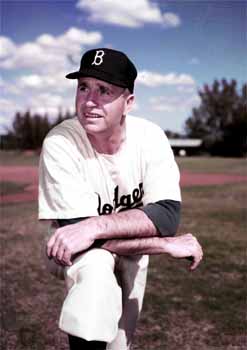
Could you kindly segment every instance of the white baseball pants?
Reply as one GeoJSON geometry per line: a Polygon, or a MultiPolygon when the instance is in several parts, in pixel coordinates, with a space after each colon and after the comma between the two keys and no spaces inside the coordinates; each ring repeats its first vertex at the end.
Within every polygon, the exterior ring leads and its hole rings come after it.
{"type": "Polygon", "coordinates": [[[59,277],[64,276],[68,292],[63,304],[59,321],[59,328],[65,332],[89,341],[94,340],[107,342],[107,350],[129,350],[136,325],[142,306],[146,282],[148,260],[148,256],[123,256],[119,257],[103,249],[94,248],[76,258],[71,267],[62,268],[54,263],[53,260],[48,260],[49,268],[51,272],[59,277]]]}

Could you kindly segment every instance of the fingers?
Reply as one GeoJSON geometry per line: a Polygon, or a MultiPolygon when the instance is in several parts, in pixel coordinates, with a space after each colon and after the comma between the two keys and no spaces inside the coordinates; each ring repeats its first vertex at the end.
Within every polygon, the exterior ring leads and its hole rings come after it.
{"type": "Polygon", "coordinates": [[[195,270],[198,266],[200,262],[202,259],[202,257],[196,256],[194,256],[193,259],[193,261],[191,265],[190,264],[190,269],[191,271],[195,270]]]}
{"type": "Polygon", "coordinates": [[[72,264],[71,258],[71,254],[65,251],[65,252],[62,258],[60,259],[59,259],[56,257],[51,258],[56,262],[56,264],[63,266],[71,266],[72,264]]]}
{"type": "Polygon", "coordinates": [[[52,256],[52,251],[58,235],[59,235],[59,230],[55,230],[57,231],[52,235],[47,244],[47,255],[50,259],[52,256]]]}
{"type": "Polygon", "coordinates": [[[69,248],[69,244],[68,239],[61,231],[57,230],[53,236],[50,239],[47,244],[47,254],[50,259],[53,258],[56,262],[57,263],[65,266],[69,266],[72,265],[71,258],[71,252],[69,248]]]}
{"type": "Polygon", "coordinates": [[[55,258],[63,264],[63,265],[68,266],[72,265],[71,258],[71,253],[68,247],[61,245],[60,245],[55,257],[57,257],[55,258]]]}
{"type": "Polygon", "coordinates": [[[187,236],[190,240],[191,256],[187,258],[191,259],[192,257],[192,262],[190,266],[190,270],[192,270],[192,271],[196,269],[200,263],[203,257],[203,253],[202,248],[197,239],[191,234],[187,234],[187,236]]]}
{"type": "Polygon", "coordinates": [[[72,258],[71,253],[69,250],[65,250],[64,253],[63,258],[62,258],[64,262],[67,266],[71,266],[72,265],[71,256],[72,258]]]}
{"type": "Polygon", "coordinates": [[[64,266],[68,266],[66,265],[61,261],[59,261],[55,256],[53,259],[57,265],[64,266]]]}

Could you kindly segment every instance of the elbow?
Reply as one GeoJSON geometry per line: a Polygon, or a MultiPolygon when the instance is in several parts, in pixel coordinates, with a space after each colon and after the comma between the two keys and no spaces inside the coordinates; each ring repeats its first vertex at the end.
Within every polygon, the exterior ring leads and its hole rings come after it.
{"type": "Polygon", "coordinates": [[[156,228],[158,232],[161,237],[165,237],[174,236],[178,229],[180,220],[181,204],[179,201],[169,200],[162,200],[154,203],[150,203],[142,208],[141,209],[149,218],[152,222],[156,228]]]}

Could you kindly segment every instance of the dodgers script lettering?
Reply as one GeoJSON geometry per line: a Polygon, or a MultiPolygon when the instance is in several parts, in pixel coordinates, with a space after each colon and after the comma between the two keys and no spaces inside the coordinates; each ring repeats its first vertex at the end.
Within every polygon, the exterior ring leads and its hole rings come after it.
{"type": "Polygon", "coordinates": [[[130,209],[137,208],[143,206],[142,197],[143,199],[144,192],[143,187],[143,183],[140,183],[138,187],[133,190],[131,194],[130,194],[119,196],[119,186],[115,186],[114,192],[113,205],[106,203],[102,205],[101,198],[99,194],[98,195],[98,214],[101,215],[105,215],[110,214],[114,211],[119,212],[130,209]]]}

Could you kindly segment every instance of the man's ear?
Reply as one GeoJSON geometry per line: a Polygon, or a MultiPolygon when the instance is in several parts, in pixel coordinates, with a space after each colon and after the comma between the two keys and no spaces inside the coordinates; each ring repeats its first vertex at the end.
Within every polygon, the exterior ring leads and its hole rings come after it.
{"type": "Polygon", "coordinates": [[[127,115],[125,114],[129,113],[133,106],[135,98],[133,94],[131,94],[127,96],[125,103],[125,109],[124,114],[127,115]]]}

